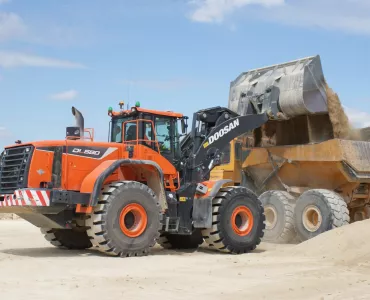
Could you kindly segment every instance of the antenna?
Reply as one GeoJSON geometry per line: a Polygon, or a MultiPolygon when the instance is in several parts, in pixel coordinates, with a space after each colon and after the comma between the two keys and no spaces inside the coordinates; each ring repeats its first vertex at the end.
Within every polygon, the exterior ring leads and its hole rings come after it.
{"type": "Polygon", "coordinates": [[[130,89],[132,82],[132,80],[129,80],[128,83],[128,91],[127,100],[128,98],[127,105],[127,110],[129,110],[130,98],[130,89]]]}
{"type": "Polygon", "coordinates": [[[131,80],[129,80],[128,91],[128,102],[130,99],[130,92],[131,80]]]}

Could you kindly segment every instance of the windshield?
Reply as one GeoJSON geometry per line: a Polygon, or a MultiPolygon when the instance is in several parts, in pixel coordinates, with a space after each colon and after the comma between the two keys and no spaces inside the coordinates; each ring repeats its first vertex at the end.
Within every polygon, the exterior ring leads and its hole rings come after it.
{"type": "Polygon", "coordinates": [[[133,120],[133,118],[132,116],[128,116],[126,117],[116,118],[112,119],[111,128],[111,142],[115,142],[120,143],[122,142],[122,124],[127,121],[132,120],[133,120]]]}

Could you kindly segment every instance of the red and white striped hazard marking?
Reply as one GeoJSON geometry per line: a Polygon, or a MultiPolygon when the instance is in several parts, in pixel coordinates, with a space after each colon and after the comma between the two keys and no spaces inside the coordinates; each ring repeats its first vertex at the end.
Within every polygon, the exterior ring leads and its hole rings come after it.
{"type": "Polygon", "coordinates": [[[14,195],[4,195],[4,200],[0,202],[0,207],[17,206],[50,206],[50,192],[51,191],[26,189],[16,190],[14,195]]]}

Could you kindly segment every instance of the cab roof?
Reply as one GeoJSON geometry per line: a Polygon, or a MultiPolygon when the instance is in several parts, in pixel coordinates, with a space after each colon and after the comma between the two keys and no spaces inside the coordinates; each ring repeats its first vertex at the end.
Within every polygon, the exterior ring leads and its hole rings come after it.
{"type": "Polygon", "coordinates": [[[133,111],[133,109],[136,109],[137,112],[147,113],[149,114],[165,116],[179,118],[183,118],[183,114],[170,111],[166,111],[152,110],[139,107],[132,107],[132,109],[130,110],[123,110],[116,112],[112,111],[112,116],[117,116],[130,115],[133,111]]]}

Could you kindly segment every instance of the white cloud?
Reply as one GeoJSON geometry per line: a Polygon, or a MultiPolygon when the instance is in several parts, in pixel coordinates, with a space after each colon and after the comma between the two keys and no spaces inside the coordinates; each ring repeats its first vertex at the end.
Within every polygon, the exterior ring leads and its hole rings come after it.
{"type": "MultiPolygon", "coordinates": [[[[4,42],[10,40],[16,40],[32,44],[59,46],[71,46],[85,44],[89,41],[91,42],[92,38],[90,31],[83,30],[81,27],[71,26],[56,24],[52,21],[39,20],[35,21],[35,20],[25,23],[22,17],[12,12],[8,12],[0,11],[0,42],[4,42]]],[[[4,0],[0,0],[0,5],[11,1],[4,0]]]]}
{"type": "Polygon", "coordinates": [[[200,22],[222,22],[226,14],[230,14],[236,10],[241,8],[245,6],[254,4],[256,5],[260,5],[264,7],[269,7],[284,4],[284,0],[195,0],[188,2],[192,5],[196,6],[196,8],[190,16],[193,21],[200,22]]]}
{"type": "Polygon", "coordinates": [[[25,34],[27,30],[27,28],[23,21],[21,17],[20,17],[16,14],[12,13],[0,12],[0,41],[4,41],[10,39],[14,39],[19,37],[25,34]]]}
{"type": "Polygon", "coordinates": [[[51,99],[56,100],[71,100],[75,99],[78,95],[78,92],[75,90],[69,90],[62,92],[51,95],[51,99]]]}
{"type": "Polygon", "coordinates": [[[12,136],[11,132],[5,127],[0,126],[0,139],[4,138],[8,138],[12,136]]]}
{"type": "Polygon", "coordinates": [[[284,8],[278,8],[273,12],[259,13],[259,17],[267,21],[273,21],[288,25],[309,27],[328,30],[332,30],[355,34],[370,34],[370,6],[367,0],[342,0],[339,6],[337,0],[312,0],[310,1],[301,1],[293,2],[284,6],[284,8]]]}
{"type": "Polygon", "coordinates": [[[45,57],[17,52],[6,52],[0,51],[0,67],[8,68],[23,67],[38,67],[61,68],[86,68],[82,64],[65,60],[61,60],[52,58],[45,57]]]}
{"type": "Polygon", "coordinates": [[[243,9],[243,16],[248,19],[255,18],[268,22],[274,22],[292,26],[309,27],[322,29],[339,31],[354,34],[370,34],[370,1],[366,0],[340,0],[340,5],[338,0],[304,0],[298,1],[276,0],[194,0],[189,3],[195,4],[196,8],[191,15],[191,20],[199,22],[222,22],[226,16],[238,10],[243,9]],[[269,9],[272,5],[274,9],[269,9]]]}
{"type": "Polygon", "coordinates": [[[370,127],[370,113],[352,108],[344,106],[345,111],[351,124],[355,127],[360,128],[366,127],[370,127]]]}

